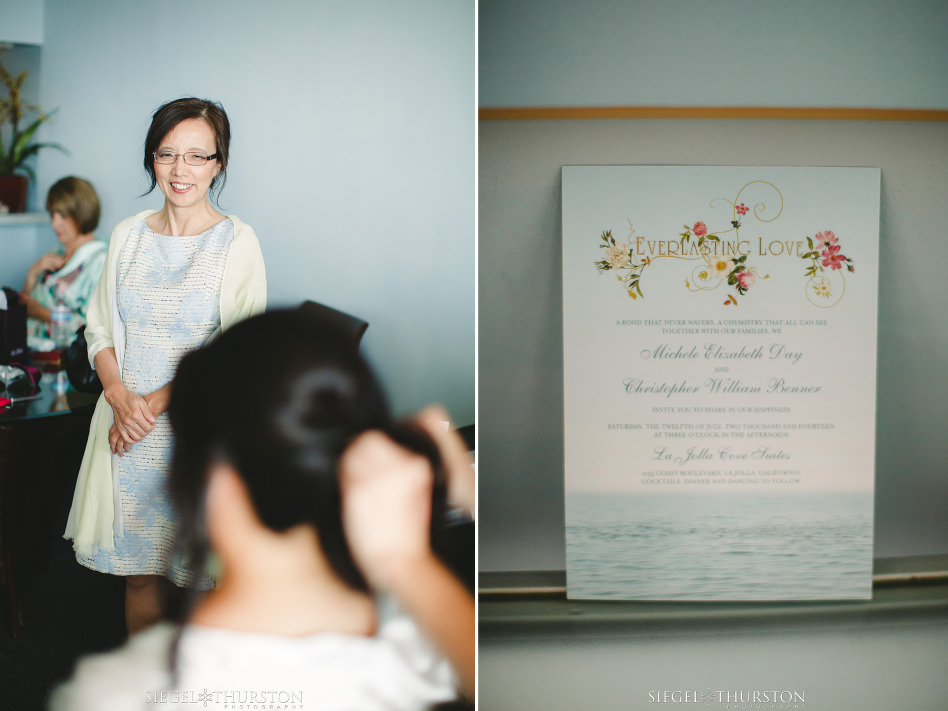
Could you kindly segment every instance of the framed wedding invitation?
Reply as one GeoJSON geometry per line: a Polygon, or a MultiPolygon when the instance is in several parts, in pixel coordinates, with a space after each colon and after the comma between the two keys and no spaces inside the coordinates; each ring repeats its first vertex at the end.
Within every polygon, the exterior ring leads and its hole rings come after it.
{"type": "Polygon", "coordinates": [[[871,168],[567,166],[562,169],[566,552],[568,597],[576,599],[731,600],[850,599],[871,598],[876,385],[880,170],[871,168]]]}

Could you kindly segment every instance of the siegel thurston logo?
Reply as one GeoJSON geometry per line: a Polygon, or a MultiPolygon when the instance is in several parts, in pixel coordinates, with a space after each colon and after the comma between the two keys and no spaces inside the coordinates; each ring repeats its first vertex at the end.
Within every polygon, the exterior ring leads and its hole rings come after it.
{"type": "Polygon", "coordinates": [[[709,707],[713,702],[724,705],[728,709],[805,709],[805,692],[770,690],[763,691],[755,690],[721,690],[713,691],[709,687],[703,692],[692,690],[660,690],[648,691],[649,703],[679,703],[704,704],[709,707]]]}
{"type": "Polygon", "coordinates": [[[159,704],[164,705],[185,704],[207,708],[235,710],[248,709],[304,709],[302,691],[268,690],[247,691],[243,690],[209,690],[205,687],[203,691],[189,690],[158,690],[146,692],[146,704],[159,704]]]}

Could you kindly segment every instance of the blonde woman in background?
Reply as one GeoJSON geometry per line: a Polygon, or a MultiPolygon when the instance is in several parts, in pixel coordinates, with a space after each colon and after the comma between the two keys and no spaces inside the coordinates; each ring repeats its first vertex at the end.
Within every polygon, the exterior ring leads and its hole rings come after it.
{"type": "Polygon", "coordinates": [[[99,223],[100,205],[95,189],[89,182],[77,177],[69,176],[57,181],[48,192],[46,206],[51,218],[51,225],[62,246],[56,251],[43,255],[28,270],[22,291],[22,295],[27,305],[28,335],[34,346],[42,346],[36,339],[48,339],[52,337],[50,330],[51,310],[56,304],[57,295],[72,314],[68,328],[71,340],[77,329],[85,323],[88,304],[102,274],[108,249],[108,243],[94,238],[93,233],[99,223]]]}

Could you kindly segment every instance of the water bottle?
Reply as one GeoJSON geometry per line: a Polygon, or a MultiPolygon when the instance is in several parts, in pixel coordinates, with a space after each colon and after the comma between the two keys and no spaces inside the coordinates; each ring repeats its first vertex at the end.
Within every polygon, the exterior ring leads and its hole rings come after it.
{"type": "Polygon", "coordinates": [[[54,304],[50,311],[51,315],[50,324],[50,337],[55,341],[57,348],[64,348],[69,346],[70,342],[70,337],[71,311],[66,304],[63,291],[64,285],[60,284],[56,286],[54,304]]]}
{"type": "Polygon", "coordinates": [[[67,392],[69,385],[68,375],[64,369],[60,369],[55,375],[51,385],[53,392],[58,395],[62,395],[67,392]]]}

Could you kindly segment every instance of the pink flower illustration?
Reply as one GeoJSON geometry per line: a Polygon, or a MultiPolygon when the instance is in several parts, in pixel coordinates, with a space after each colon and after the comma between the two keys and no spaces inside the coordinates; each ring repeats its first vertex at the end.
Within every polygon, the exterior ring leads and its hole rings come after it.
{"type": "Polygon", "coordinates": [[[826,231],[817,233],[814,240],[815,241],[816,249],[820,249],[824,246],[836,245],[838,243],[838,239],[833,232],[828,230],[826,231]]]}
{"type": "Polygon", "coordinates": [[[703,236],[707,234],[707,227],[704,223],[699,221],[695,223],[692,229],[693,234],[698,237],[703,236]]]}
{"type": "Polygon", "coordinates": [[[742,289],[747,290],[756,282],[757,278],[756,274],[747,270],[743,270],[737,274],[738,283],[742,289]]]}
{"type": "Polygon", "coordinates": [[[840,248],[838,245],[830,245],[822,253],[823,259],[822,263],[823,267],[829,267],[834,270],[837,270],[841,268],[845,262],[846,256],[839,254],[840,248]]]}
{"type": "Polygon", "coordinates": [[[748,212],[749,208],[747,208],[742,202],[740,205],[735,207],[736,212],[740,215],[744,215],[748,212]]]}

